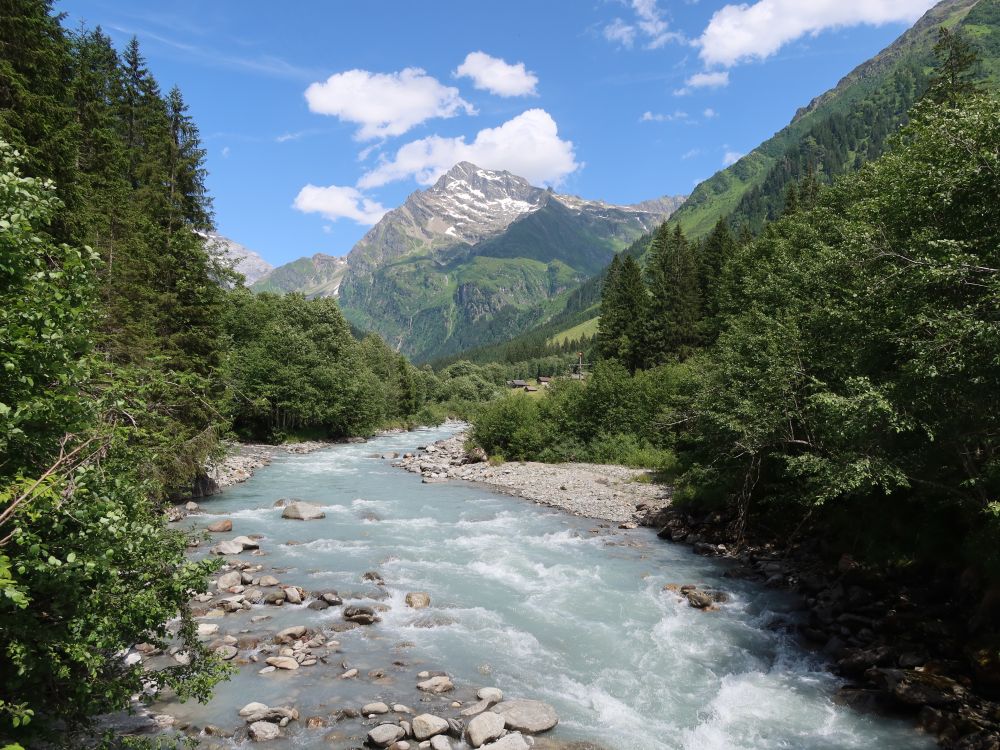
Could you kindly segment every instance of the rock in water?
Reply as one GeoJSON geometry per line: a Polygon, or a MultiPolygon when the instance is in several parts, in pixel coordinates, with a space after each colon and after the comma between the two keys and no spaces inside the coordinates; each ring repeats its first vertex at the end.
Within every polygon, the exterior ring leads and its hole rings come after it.
{"type": "Polygon", "coordinates": [[[436,676],[418,683],[417,688],[421,691],[438,694],[453,690],[454,686],[451,680],[446,676],[436,676]]]}
{"type": "Polygon", "coordinates": [[[263,721],[259,721],[251,724],[249,728],[249,735],[251,739],[257,742],[269,741],[276,739],[280,736],[280,728],[275,724],[263,721]]]}
{"type": "Polygon", "coordinates": [[[383,724],[375,727],[369,731],[367,736],[369,743],[376,747],[385,748],[405,736],[404,730],[400,727],[394,724],[383,724]]]}
{"type": "Polygon", "coordinates": [[[373,608],[365,606],[350,606],[343,610],[343,619],[363,625],[369,625],[380,621],[380,619],[375,613],[373,608]]]}
{"type": "Polygon", "coordinates": [[[231,571],[233,572],[226,573],[219,577],[217,581],[217,587],[220,589],[227,589],[233,586],[240,585],[242,580],[241,573],[238,571],[231,571]]]}
{"type": "Polygon", "coordinates": [[[499,688],[491,687],[484,687],[477,692],[477,696],[480,700],[487,701],[490,703],[498,703],[503,700],[503,693],[499,688]]]}
{"type": "Polygon", "coordinates": [[[288,670],[293,670],[298,669],[299,665],[295,659],[289,656],[275,656],[266,659],[266,663],[279,669],[288,670]]]}
{"type": "Polygon", "coordinates": [[[531,750],[529,746],[522,735],[518,731],[505,736],[501,739],[495,742],[482,746],[482,750],[531,750]]]}
{"type": "Polygon", "coordinates": [[[426,740],[435,735],[446,733],[449,729],[449,725],[447,720],[434,715],[425,713],[417,716],[412,720],[412,728],[415,738],[419,741],[426,740]]]}
{"type": "Polygon", "coordinates": [[[312,520],[325,518],[325,513],[319,506],[301,501],[295,501],[285,506],[282,513],[282,518],[298,520],[312,520]]]}
{"type": "Polygon", "coordinates": [[[208,532],[221,533],[232,531],[233,524],[230,519],[221,519],[223,520],[216,521],[208,525],[207,528],[208,532]]]}
{"type": "Polygon", "coordinates": [[[431,603],[431,599],[429,594],[425,592],[411,592],[406,594],[405,601],[408,606],[415,609],[420,609],[429,607],[431,603]]]}
{"type": "Polygon", "coordinates": [[[251,702],[238,711],[240,716],[245,717],[259,712],[268,710],[268,705],[258,702],[251,702]]]}
{"type": "Polygon", "coordinates": [[[431,750],[452,750],[449,740],[443,735],[437,735],[431,738],[430,743],[431,750]]]}
{"type": "Polygon", "coordinates": [[[531,733],[538,733],[552,729],[558,722],[558,717],[553,707],[543,702],[530,700],[508,700],[495,705],[491,710],[503,717],[507,728],[516,731],[531,733]]]}
{"type": "Polygon", "coordinates": [[[232,541],[221,541],[211,549],[212,553],[219,555],[231,555],[240,554],[243,550],[243,545],[232,541]]]}
{"type": "Polygon", "coordinates": [[[469,743],[474,748],[478,748],[487,742],[497,739],[503,734],[505,727],[505,720],[501,715],[488,711],[478,715],[470,721],[466,730],[466,736],[469,743]]]}
{"type": "Polygon", "coordinates": [[[284,629],[280,631],[275,635],[275,639],[280,643],[290,643],[302,637],[306,634],[306,627],[301,625],[296,625],[284,629]]]}
{"type": "Polygon", "coordinates": [[[363,715],[368,716],[374,714],[379,715],[389,713],[389,707],[383,702],[373,702],[362,707],[361,712],[363,715]]]}

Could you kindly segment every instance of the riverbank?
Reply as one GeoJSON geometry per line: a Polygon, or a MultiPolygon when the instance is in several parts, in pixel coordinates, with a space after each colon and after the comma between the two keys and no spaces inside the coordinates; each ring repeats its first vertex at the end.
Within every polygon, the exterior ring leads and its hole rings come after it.
{"type": "Polygon", "coordinates": [[[465,450],[466,432],[460,432],[450,438],[425,446],[416,453],[407,455],[394,461],[394,465],[422,476],[425,482],[445,481],[450,479],[474,482],[503,493],[567,511],[575,515],[612,522],[634,528],[645,513],[658,511],[669,504],[669,490],[651,482],[648,471],[619,466],[590,464],[547,464],[535,462],[513,462],[496,465],[489,464],[482,453],[467,454],[465,450]]]}
{"type": "Polygon", "coordinates": [[[426,482],[459,479],[483,483],[496,490],[593,518],[616,522],[628,527],[636,523],[656,529],[660,538],[690,546],[697,555],[734,559],[739,565],[730,575],[798,594],[805,617],[794,628],[804,645],[828,658],[831,669],[845,680],[837,700],[859,711],[909,716],[944,747],[968,750],[997,750],[1000,746],[1000,703],[993,700],[991,690],[1000,687],[1000,638],[987,634],[1000,618],[1000,591],[975,592],[969,575],[955,581],[891,574],[862,566],[844,554],[835,566],[826,563],[807,532],[791,544],[737,539],[729,519],[716,515],[693,516],[670,507],[667,489],[635,481],[644,473],[623,467],[519,462],[490,465],[481,454],[465,454],[465,434],[459,434],[394,462],[400,467],[421,474],[426,482]]]}

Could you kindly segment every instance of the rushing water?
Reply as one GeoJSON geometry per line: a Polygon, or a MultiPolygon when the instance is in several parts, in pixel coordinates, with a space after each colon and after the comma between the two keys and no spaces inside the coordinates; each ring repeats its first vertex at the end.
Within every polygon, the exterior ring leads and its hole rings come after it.
{"type": "MultiPolygon", "coordinates": [[[[376,700],[396,701],[454,716],[446,701],[422,705],[414,687],[419,669],[445,669],[457,683],[459,699],[468,699],[468,689],[495,684],[510,697],[536,698],[554,704],[561,719],[554,738],[590,740],[612,750],[758,748],[930,748],[932,743],[905,723],[859,714],[832,702],[838,681],[770,624],[787,616],[789,602],[782,594],[724,576],[726,564],[692,555],[689,548],[660,541],[649,530],[590,532],[598,524],[462,483],[426,484],[377,456],[382,452],[407,450],[447,435],[445,428],[379,438],[366,444],[338,446],[307,455],[280,455],[250,481],[202,504],[207,515],[194,517],[203,526],[221,514],[234,520],[233,534],[261,534],[262,557],[243,557],[277,570],[280,580],[314,591],[336,590],[360,596],[376,592],[360,580],[363,571],[379,570],[391,595],[382,624],[341,633],[342,651],[330,664],[260,675],[261,664],[248,664],[205,705],[170,705],[167,710],[193,725],[238,726],[237,709],[251,700],[298,707],[303,719],[376,700]],[[732,597],[715,612],[699,612],[662,589],[665,583],[693,583],[723,589],[732,597]],[[273,502],[289,496],[324,505],[326,519],[306,522],[283,520],[273,502]],[[433,607],[415,612],[404,605],[406,591],[429,591],[433,607]],[[341,658],[362,672],[359,680],[339,680],[341,658]],[[388,677],[372,682],[365,674],[382,668],[388,677]]],[[[318,612],[286,604],[218,619],[224,634],[301,624],[317,628],[340,620],[340,607],[318,612]],[[251,624],[249,617],[270,614],[266,624],[251,624]]],[[[287,727],[287,739],[267,745],[303,748],[357,747],[365,729],[357,722],[307,730],[302,720],[287,727]]]]}

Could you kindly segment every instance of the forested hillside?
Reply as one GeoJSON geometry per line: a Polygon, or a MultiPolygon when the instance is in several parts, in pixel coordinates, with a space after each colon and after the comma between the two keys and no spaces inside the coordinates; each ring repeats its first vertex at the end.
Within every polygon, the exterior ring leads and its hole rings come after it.
{"type": "Polygon", "coordinates": [[[168,688],[181,697],[204,698],[227,671],[198,639],[188,608],[190,592],[204,590],[215,563],[186,560],[187,536],[166,527],[165,503],[189,495],[225,436],[241,435],[263,440],[367,434],[383,426],[438,420],[468,399],[489,398],[501,378],[469,380],[469,372],[420,372],[375,336],[357,340],[334,302],[248,294],[236,273],[210,248],[213,219],[200,134],[178,88],[166,91],[149,71],[136,39],[119,51],[99,28],[67,31],[47,0],[5,2],[0,21],[0,741],[80,747],[94,715],[126,708],[133,696],[168,688]],[[168,637],[191,655],[189,660],[150,673],[115,656],[139,641],[163,645],[168,637]]]}
{"type": "Polygon", "coordinates": [[[778,220],[768,223],[757,237],[734,237],[721,219],[702,244],[690,241],[678,225],[665,225],[654,235],[643,263],[628,255],[613,263],[604,280],[597,348],[601,359],[589,382],[566,381],[538,402],[513,397],[488,408],[476,421],[476,436],[487,450],[518,458],[599,457],[607,444],[632,445],[623,458],[654,460],[675,477],[675,504],[700,512],[719,511],[732,521],[727,542],[751,533],[777,537],[807,525],[833,554],[847,551],[874,562],[976,567],[982,576],[1000,576],[996,547],[998,405],[1000,217],[994,196],[1000,193],[1000,103],[978,77],[976,55],[965,37],[941,28],[925,96],[909,111],[910,124],[890,140],[887,153],[825,187],[809,176],[800,181],[778,220]],[[647,416],[638,405],[651,397],[660,408],[647,416]],[[585,406],[603,398],[599,414],[585,406]]]}

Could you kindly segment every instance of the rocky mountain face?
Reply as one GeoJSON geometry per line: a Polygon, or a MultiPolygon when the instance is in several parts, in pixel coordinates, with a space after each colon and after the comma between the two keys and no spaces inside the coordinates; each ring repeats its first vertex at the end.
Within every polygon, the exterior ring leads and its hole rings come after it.
{"type": "Polygon", "coordinates": [[[255,252],[236,242],[217,233],[199,233],[205,241],[206,247],[212,254],[223,259],[246,278],[246,285],[251,285],[271,271],[274,267],[255,252]]]}
{"type": "Polygon", "coordinates": [[[544,319],[547,304],[604,267],[614,254],[661,223],[683,202],[683,197],[667,197],[633,206],[619,206],[562,194],[534,186],[510,172],[487,170],[462,161],[441,177],[431,188],[411,194],[402,206],[388,213],[347,255],[347,270],[338,291],[345,314],[357,326],[380,333],[392,345],[419,361],[507,338],[544,319]]]}

